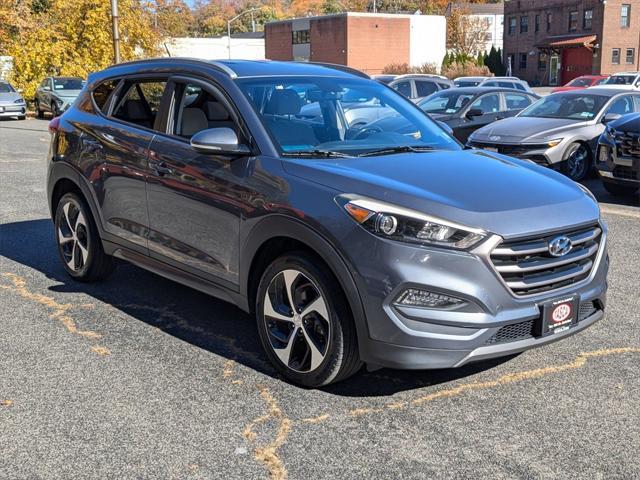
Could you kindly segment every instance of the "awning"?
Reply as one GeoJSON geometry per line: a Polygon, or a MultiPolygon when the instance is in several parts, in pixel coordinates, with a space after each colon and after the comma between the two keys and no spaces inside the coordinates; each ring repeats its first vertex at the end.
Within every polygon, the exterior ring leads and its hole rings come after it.
{"type": "Polygon", "coordinates": [[[557,49],[565,47],[585,47],[591,49],[593,49],[597,41],[597,35],[590,35],[586,36],[564,36],[548,37],[545,41],[538,44],[536,46],[541,49],[557,49]]]}

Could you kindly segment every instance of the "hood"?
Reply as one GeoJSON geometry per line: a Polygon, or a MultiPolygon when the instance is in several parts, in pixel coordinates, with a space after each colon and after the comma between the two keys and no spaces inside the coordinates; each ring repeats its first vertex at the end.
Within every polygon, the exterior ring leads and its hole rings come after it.
{"type": "Polygon", "coordinates": [[[75,98],[80,94],[81,90],[56,90],[52,93],[58,97],[66,99],[71,99],[75,98]]]}
{"type": "Polygon", "coordinates": [[[428,117],[429,115],[433,120],[445,122],[448,121],[455,119],[457,116],[457,114],[452,114],[432,113],[428,113],[428,117]]]}
{"type": "Polygon", "coordinates": [[[465,225],[484,229],[507,238],[544,232],[594,221],[598,218],[599,212],[596,204],[577,184],[555,171],[538,166],[530,162],[476,150],[457,150],[399,154],[375,157],[349,158],[335,160],[297,159],[287,158],[283,163],[285,170],[292,175],[326,186],[340,193],[356,194],[416,210],[465,225]]]}
{"type": "Polygon", "coordinates": [[[22,95],[16,92],[2,92],[4,93],[0,93],[0,103],[9,103],[13,104],[15,100],[22,99],[22,95]]]}
{"type": "Polygon", "coordinates": [[[524,141],[532,141],[552,138],[574,129],[586,125],[587,122],[574,119],[562,119],[527,117],[511,117],[490,124],[477,130],[471,137],[473,141],[489,141],[493,143],[518,143],[524,141]]]}
{"type": "Polygon", "coordinates": [[[557,87],[551,90],[551,93],[555,93],[562,92],[580,90],[587,88],[588,87],[568,86],[564,86],[560,87],[557,87]]]}
{"type": "Polygon", "coordinates": [[[631,132],[636,133],[640,132],[640,113],[634,113],[625,115],[616,120],[608,123],[608,127],[626,132],[631,132]]]}
{"type": "Polygon", "coordinates": [[[634,90],[634,88],[633,84],[602,84],[597,87],[599,87],[608,89],[629,90],[634,90]]]}

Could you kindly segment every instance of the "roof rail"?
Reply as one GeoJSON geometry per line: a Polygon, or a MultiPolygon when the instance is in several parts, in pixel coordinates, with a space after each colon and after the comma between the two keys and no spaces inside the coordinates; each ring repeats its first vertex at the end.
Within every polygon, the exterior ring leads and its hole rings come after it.
{"type": "Polygon", "coordinates": [[[305,62],[297,61],[293,63],[312,64],[334,69],[355,75],[363,78],[370,79],[371,77],[367,74],[361,71],[354,68],[343,65],[330,63],[320,62],[305,62]]]}
{"type": "Polygon", "coordinates": [[[110,65],[105,70],[119,67],[120,66],[127,66],[139,64],[142,65],[150,64],[154,61],[166,61],[173,62],[177,61],[192,62],[203,64],[210,65],[216,68],[227,75],[232,78],[237,78],[237,73],[224,63],[217,61],[211,61],[197,58],[187,57],[155,57],[153,58],[133,60],[110,65]]]}
{"type": "Polygon", "coordinates": [[[237,78],[237,73],[233,70],[227,65],[219,61],[210,61],[206,63],[208,63],[218,68],[228,75],[233,79],[237,78]]]}

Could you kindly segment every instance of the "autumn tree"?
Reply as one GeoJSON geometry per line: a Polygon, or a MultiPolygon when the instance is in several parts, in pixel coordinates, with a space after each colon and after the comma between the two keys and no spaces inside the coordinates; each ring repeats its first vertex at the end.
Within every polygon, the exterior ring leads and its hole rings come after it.
{"type": "Polygon", "coordinates": [[[154,0],[149,3],[148,7],[152,15],[154,28],[156,28],[159,34],[164,37],[187,37],[193,32],[194,14],[190,7],[182,0],[154,0]]]}
{"type": "Polygon", "coordinates": [[[452,51],[458,56],[468,58],[475,57],[479,52],[484,51],[486,43],[486,36],[488,24],[485,19],[471,15],[468,10],[461,8],[454,8],[447,19],[447,48],[452,51]]]}
{"type": "MultiPolygon", "coordinates": [[[[26,96],[32,97],[38,84],[44,77],[52,74],[85,77],[91,72],[103,69],[113,62],[113,53],[111,27],[110,2],[102,0],[50,0],[48,4],[40,0],[38,4],[46,8],[29,9],[22,24],[14,30],[14,34],[8,42],[7,53],[14,58],[12,79],[18,87],[23,88],[26,96]]],[[[158,40],[150,12],[137,0],[119,0],[120,31],[121,41],[121,56],[123,61],[155,54],[157,50],[158,40]]]]}

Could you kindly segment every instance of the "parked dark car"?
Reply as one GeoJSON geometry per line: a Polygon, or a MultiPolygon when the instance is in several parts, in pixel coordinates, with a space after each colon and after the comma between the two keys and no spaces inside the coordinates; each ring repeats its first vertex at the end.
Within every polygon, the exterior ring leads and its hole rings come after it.
{"type": "Polygon", "coordinates": [[[66,110],[75,100],[79,94],[83,86],[83,79],[74,77],[46,77],[37,88],[34,101],[36,113],[39,118],[43,118],[46,111],[50,112],[54,117],[58,116],[66,110]]]}
{"type": "Polygon", "coordinates": [[[608,192],[614,195],[630,195],[637,194],[640,187],[640,113],[635,113],[622,116],[616,120],[607,123],[604,133],[600,136],[598,146],[598,159],[596,166],[605,188],[608,192]]]}
{"type": "MultiPolygon", "coordinates": [[[[467,150],[409,100],[356,70],[308,63],[249,61],[204,61],[170,58],[116,65],[91,76],[77,100],[62,116],[52,120],[47,185],[58,253],[65,271],[76,281],[95,281],[112,271],[114,256],[227,301],[255,314],[259,336],[269,360],[286,379],[312,388],[347,378],[363,365],[412,369],[456,367],[482,359],[512,354],[564,338],[582,330],[603,317],[607,284],[606,227],[590,192],[557,173],[528,162],[477,150],[467,150]],[[396,112],[398,120],[412,123],[419,134],[407,136],[390,129],[373,133],[364,126],[349,128],[340,113],[345,93],[351,102],[376,100],[396,112]],[[310,119],[299,115],[304,103],[319,103],[322,115],[310,119]]],[[[211,310],[212,323],[217,319],[215,305],[211,310]]]]}

